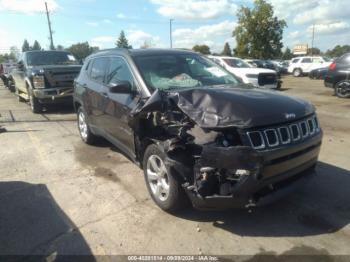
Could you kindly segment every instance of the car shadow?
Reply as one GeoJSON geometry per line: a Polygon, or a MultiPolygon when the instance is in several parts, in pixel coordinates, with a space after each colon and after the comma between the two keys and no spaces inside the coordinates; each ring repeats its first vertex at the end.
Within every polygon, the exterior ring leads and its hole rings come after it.
{"type": "Polygon", "coordinates": [[[247,210],[237,210],[202,212],[191,209],[185,210],[177,214],[181,218],[194,221],[210,223],[215,227],[243,236],[286,237],[307,236],[325,234],[337,231],[349,224],[350,220],[350,206],[349,202],[350,196],[350,171],[321,162],[320,161],[316,169],[317,175],[312,178],[296,191],[287,197],[271,205],[254,209],[250,212],[247,210]]]}
{"type": "Polygon", "coordinates": [[[95,261],[95,260],[87,243],[78,229],[65,213],[59,207],[45,185],[41,184],[32,184],[21,182],[0,182],[0,255],[7,255],[11,261],[25,260],[40,260],[58,261],[65,260],[69,256],[81,255],[86,261],[95,261]]]}
{"type": "Polygon", "coordinates": [[[74,107],[72,103],[64,103],[62,104],[49,104],[45,105],[43,113],[46,114],[70,114],[75,113],[74,107]]]}

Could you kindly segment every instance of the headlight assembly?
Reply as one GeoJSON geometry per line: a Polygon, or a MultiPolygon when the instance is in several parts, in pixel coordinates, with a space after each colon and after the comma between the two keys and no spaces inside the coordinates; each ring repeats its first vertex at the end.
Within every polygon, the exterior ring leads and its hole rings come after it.
{"type": "Polygon", "coordinates": [[[33,77],[33,82],[34,88],[40,89],[45,88],[45,83],[44,76],[42,75],[36,75],[34,76],[33,77]]]}

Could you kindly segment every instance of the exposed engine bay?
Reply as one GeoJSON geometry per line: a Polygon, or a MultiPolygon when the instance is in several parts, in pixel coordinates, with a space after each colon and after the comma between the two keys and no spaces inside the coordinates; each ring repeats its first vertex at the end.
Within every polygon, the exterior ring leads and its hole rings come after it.
{"type": "MultiPolygon", "coordinates": [[[[175,93],[170,94],[162,91],[156,91],[150,99],[144,104],[133,112],[133,116],[130,120],[130,124],[134,129],[137,135],[136,147],[144,149],[146,141],[151,141],[162,146],[161,147],[167,155],[166,163],[169,170],[178,177],[186,188],[203,197],[214,195],[228,196],[234,194],[236,187],[248,176],[256,171],[260,168],[261,158],[252,148],[242,145],[239,135],[235,127],[220,128],[216,127],[210,128],[206,127],[202,127],[193,120],[179,108],[178,103],[183,103],[175,93]]],[[[207,125],[216,119],[204,119],[204,125],[207,125]]]]}

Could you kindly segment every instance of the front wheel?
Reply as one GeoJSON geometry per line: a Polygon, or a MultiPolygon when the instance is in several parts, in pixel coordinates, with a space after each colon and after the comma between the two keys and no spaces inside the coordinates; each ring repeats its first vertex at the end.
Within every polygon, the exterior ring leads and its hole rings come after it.
{"type": "Polygon", "coordinates": [[[29,102],[31,109],[33,113],[41,113],[42,111],[42,105],[39,101],[34,95],[33,92],[32,92],[28,89],[29,102]]]}
{"type": "Polygon", "coordinates": [[[301,69],[297,68],[293,70],[293,76],[295,77],[299,77],[303,74],[302,73],[301,69]]]}
{"type": "Polygon", "coordinates": [[[180,182],[171,174],[166,166],[165,161],[166,156],[164,152],[155,144],[151,144],[146,150],[144,155],[143,162],[143,167],[146,185],[149,192],[151,196],[154,201],[159,207],[165,211],[169,212],[173,212],[182,208],[185,206],[187,201],[185,193],[181,186],[180,182]]]}
{"type": "Polygon", "coordinates": [[[336,84],[335,89],[335,94],[340,98],[350,98],[350,82],[348,81],[340,81],[340,82],[336,84]]]}

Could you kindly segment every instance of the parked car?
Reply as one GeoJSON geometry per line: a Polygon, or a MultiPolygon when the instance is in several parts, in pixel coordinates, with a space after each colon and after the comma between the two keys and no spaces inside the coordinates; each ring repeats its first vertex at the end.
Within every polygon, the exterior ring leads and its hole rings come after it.
{"type": "Polygon", "coordinates": [[[326,87],[329,87],[334,89],[336,95],[341,98],[349,98],[350,96],[350,53],[347,53],[337,59],[329,66],[328,71],[325,77],[324,83],[326,87]]]}
{"type": "Polygon", "coordinates": [[[43,110],[43,105],[50,103],[62,103],[68,101],[72,101],[73,87],[73,82],[77,75],[79,74],[81,67],[71,53],[64,51],[29,51],[22,54],[17,65],[16,69],[12,70],[11,75],[16,94],[20,102],[29,101],[31,108],[34,113],[39,113],[43,110]]]}
{"type": "Polygon", "coordinates": [[[226,57],[212,56],[208,56],[211,60],[215,62],[239,78],[244,82],[242,83],[251,84],[257,87],[269,89],[280,89],[282,82],[279,78],[279,76],[276,71],[270,69],[253,67],[242,59],[234,57],[226,57]]]}
{"type": "Polygon", "coordinates": [[[15,66],[17,64],[13,63],[15,62],[9,61],[8,62],[0,64],[0,77],[2,80],[5,86],[6,87],[10,89],[12,92],[12,88],[10,84],[10,74],[12,70],[15,66]]]}
{"type": "Polygon", "coordinates": [[[113,49],[98,52],[88,57],[75,83],[74,97],[79,133],[84,143],[93,144],[98,135],[107,139],[143,169],[146,185],[153,200],[161,208],[167,211],[174,211],[184,205],[189,198],[194,207],[201,209],[211,209],[253,206],[266,203],[290,191],[292,187],[313,173],[320,150],[322,135],[314,107],[304,100],[243,84],[232,74],[200,54],[184,50],[148,49],[137,50],[113,49]]]}
{"type": "Polygon", "coordinates": [[[276,71],[279,77],[280,77],[282,73],[286,73],[284,72],[284,68],[278,63],[273,61],[268,60],[252,59],[246,59],[245,61],[251,65],[253,67],[270,69],[276,71]]]}
{"type": "Polygon", "coordinates": [[[293,76],[298,77],[309,74],[310,71],[317,68],[326,67],[330,65],[332,61],[328,58],[319,56],[310,57],[312,56],[306,56],[304,57],[299,57],[292,59],[290,64],[288,68],[288,72],[293,74],[293,76]]]}
{"type": "Polygon", "coordinates": [[[314,69],[309,72],[309,78],[312,79],[324,79],[328,71],[328,70],[327,66],[326,68],[320,68],[314,69]]]}

